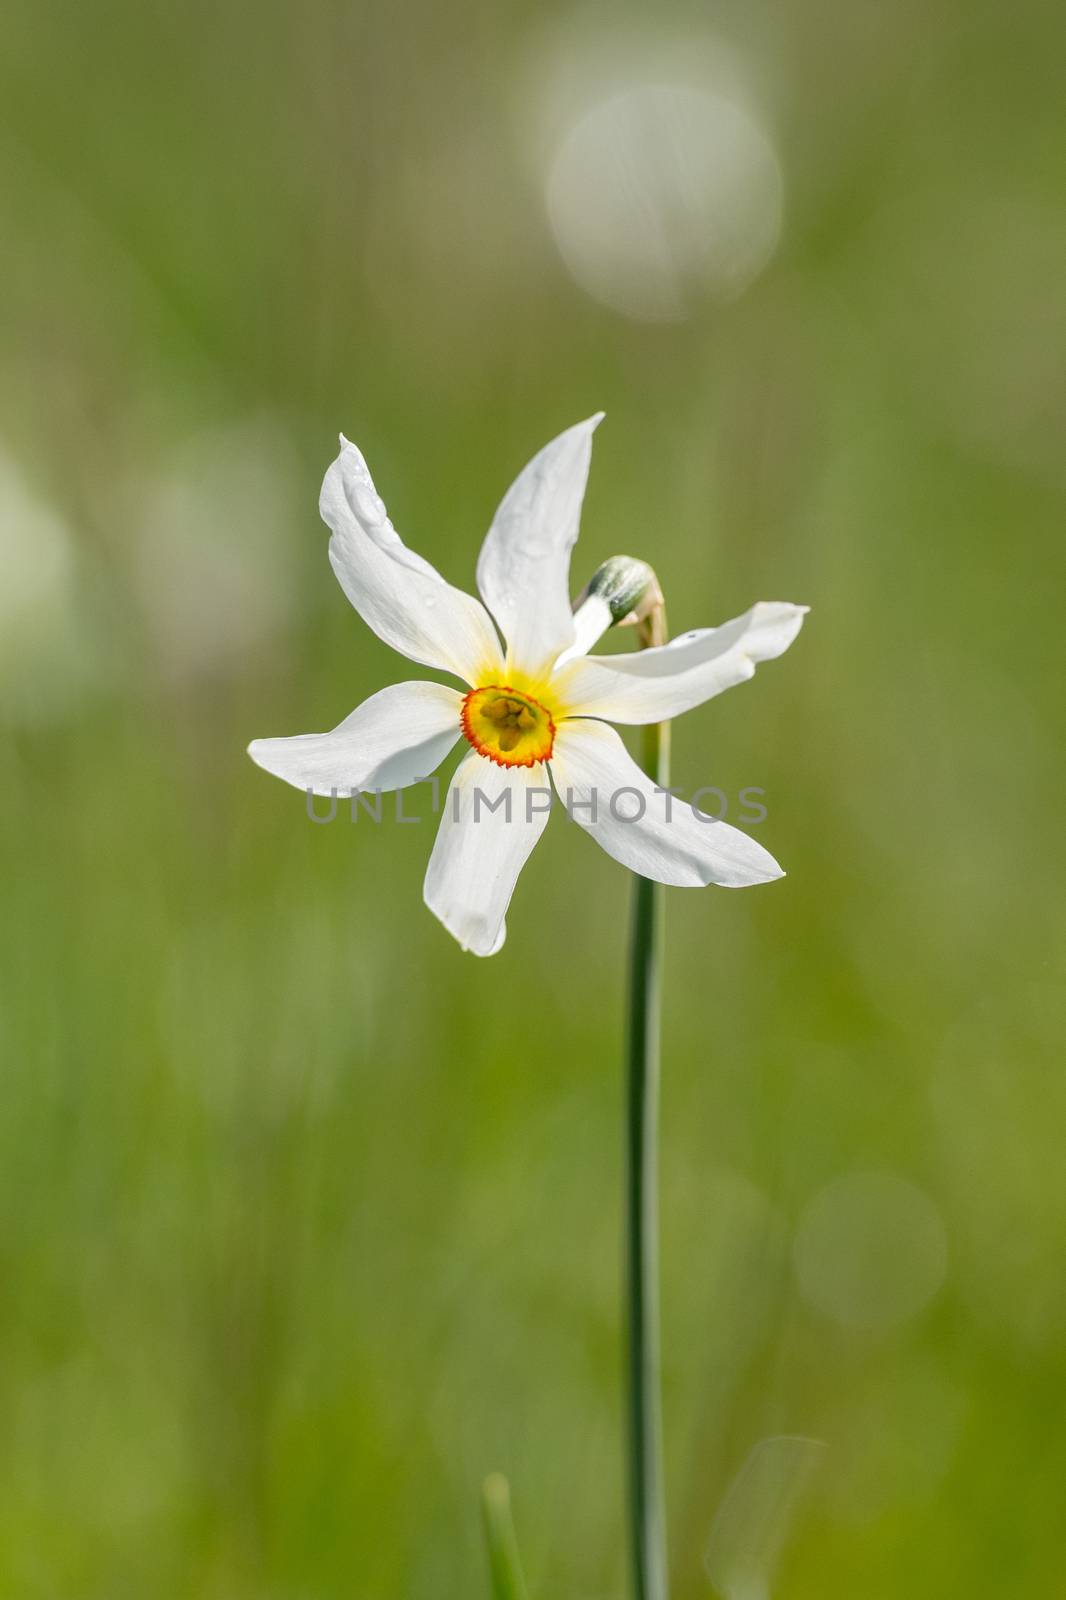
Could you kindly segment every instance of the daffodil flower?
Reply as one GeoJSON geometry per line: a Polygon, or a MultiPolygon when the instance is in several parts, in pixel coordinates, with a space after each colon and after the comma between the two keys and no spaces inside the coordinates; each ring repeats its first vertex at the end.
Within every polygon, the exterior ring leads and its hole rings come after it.
{"type": "Polygon", "coordinates": [[[462,680],[465,692],[434,682],[402,682],[372,695],[330,733],[256,740],[248,751],[262,768],[315,795],[400,789],[427,779],[460,740],[468,747],[451,780],[425,880],[424,901],[465,949],[489,956],[505,942],[505,916],[518,875],[546,826],[553,787],[569,813],[608,853],[638,874],[676,886],[747,886],[783,875],[765,848],[725,822],[704,817],[651,783],[609,723],[644,724],[668,720],[753,675],[757,663],[780,655],[797,635],[806,607],[763,602],[721,627],[698,630],[633,654],[591,658],[586,652],[613,620],[604,602],[592,596],[575,616],[570,603],[569,572],[598,415],[565,431],[534,457],[504,496],[483,544],[476,572],[481,601],[452,586],[397,535],[358,448],[345,439],[323,482],[319,511],[331,531],[329,557],[343,590],[363,619],[383,641],[414,662],[462,680]]]}

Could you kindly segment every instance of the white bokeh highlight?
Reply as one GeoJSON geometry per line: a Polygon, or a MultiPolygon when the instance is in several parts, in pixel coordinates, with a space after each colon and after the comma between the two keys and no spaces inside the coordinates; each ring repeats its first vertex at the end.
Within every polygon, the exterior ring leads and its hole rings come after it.
{"type": "Polygon", "coordinates": [[[767,265],[778,243],[782,227],[783,187],[781,168],[775,148],[756,114],[741,101],[717,89],[678,82],[639,81],[620,84],[599,94],[570,121],[550,156],[545,179],[546,208],[558,250],[574,281],[598,301],[635,320],[672,323],[686,319],[705,298],[730,301],[744,291],[767,265]]]}
{"type": "Polygon", "coordinates": [[[294,452],[283,426],[268,417],[243,420],[180,440],[139,488],[130,515],[138,530],[134,556],[134,581],[160,664],[167,677],[192,678],[231,668],[288,624],[295,604],[294,553],[302,522],[297,494],[299,478],[294,452]]]}
{"type": "Polygon", "coordinates": [[[943,1284],[947,1265],[947,1237],[941,1215],[930,1198],[912,1182],[891,1171],[851,1172],[829,1183],[814,1196],[800,1218],[793,1249],[794,1272],[801,1291],[808,1304],[843,1328],[876,1332],[892,1331],[912,1320],[927,1306],[943,1284]]]}

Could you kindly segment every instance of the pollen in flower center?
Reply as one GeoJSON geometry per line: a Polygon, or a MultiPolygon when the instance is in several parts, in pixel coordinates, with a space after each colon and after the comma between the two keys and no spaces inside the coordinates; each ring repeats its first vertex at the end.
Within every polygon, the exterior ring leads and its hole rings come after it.
{"type": "Polygon", "coordinates": [[[473,747],[482,755],[499,765],[528,767],[550,758],[555,732],[555,726],[547,709],[531,696],[506,686],[493,685],[471,691],[464,699],[461,717],[463,733],[473,747]]]}

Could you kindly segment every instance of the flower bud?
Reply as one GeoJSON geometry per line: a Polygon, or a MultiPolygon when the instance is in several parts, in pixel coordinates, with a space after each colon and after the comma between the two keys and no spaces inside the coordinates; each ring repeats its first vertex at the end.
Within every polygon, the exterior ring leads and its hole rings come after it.
{"type": "Polygon", "coordinates": [[[655,573],[646,562],[626,556],[616,556],[603,563],[589,581],[579,600],[594,597],[603,601],[610,610],[612,623],[616,625],[629,625],[642,622],[663,599],[655,573]]]}
{"type": "Polygon", "coordinates": [[[575,603],[576,642],[561,660],[587,653],[600,637],[611,627],[639,625],[648,638],[641,642],[662,642],[655,636],[660,631],[656,621],[663,609],[663,596],[653,569],[646,562],[627,556],[615,556],[603,563],[592,576],[575,603]]]}

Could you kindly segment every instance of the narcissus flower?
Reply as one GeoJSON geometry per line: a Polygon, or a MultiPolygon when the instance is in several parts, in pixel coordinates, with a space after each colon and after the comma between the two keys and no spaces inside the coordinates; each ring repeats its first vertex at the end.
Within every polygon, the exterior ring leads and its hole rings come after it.
{"type": "Polygon", "coordinates": [[[330,559],[342,587],[359,614],[381,639],[409,659],[462,680],[465,692],[434,682],[402,682],[371,696],[330,733],[253,741],[248,752],[260,766],[302,790],[324,795],[400,789],[428,778],[460,740],[468,747],[451,781],[425,879],[424,900],[463,947],[483,956],[495,953],[505,941],[505,915],[519,872],[546,827],[553,789],[571,815],[611,855],[636,873],[676,886],[746,886],[780,877],[782,870],[765,849],[733,826],[707,818],[652,784],[608,723],[643,724],[668,720],[753,675],[757,663],[780,655],[797,635],[806,607],[763,602],[721,627],[684,633],[663,646],[624,655],[592,657],[585,653],[615,618],[603,595],[592,594],[575,616],[570,604],[569,569],[588,473],[596,416],[560,434],[531,461],[505,495],[482,546],[476,576],[483,602],[450,585],[397,535],[359,450],[342,436],[340,453],[324,476],[320,513],[331,530],[330,559]]]}

